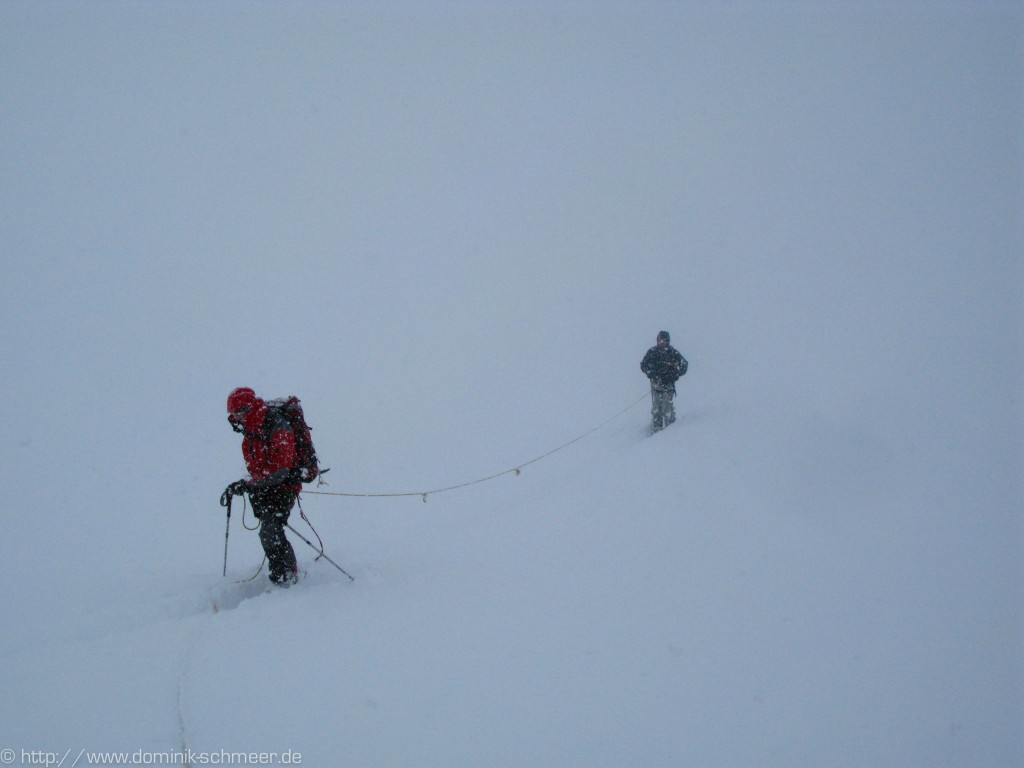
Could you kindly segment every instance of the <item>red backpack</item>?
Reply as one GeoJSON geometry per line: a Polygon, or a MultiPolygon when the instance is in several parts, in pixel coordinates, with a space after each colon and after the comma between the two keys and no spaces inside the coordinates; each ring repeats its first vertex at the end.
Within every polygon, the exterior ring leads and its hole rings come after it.
{"type": "Polygon", "coordinates": [[[295,395],[290,397],[266,402],[268,408],[279,413],[290,426],[294,436],[297,459],[297,468],[299,472],[299,480],[303,483],[309,483],[326,472],[330,469],[320,469],[314,446],[312,441],[310,428],[306,422],[300,401],[295,395]]]}

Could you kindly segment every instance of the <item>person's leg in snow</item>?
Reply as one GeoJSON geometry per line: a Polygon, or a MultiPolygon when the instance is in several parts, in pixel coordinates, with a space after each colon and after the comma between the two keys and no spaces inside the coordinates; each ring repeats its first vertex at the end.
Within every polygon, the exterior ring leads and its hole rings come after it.
{"type": "Polygon", "coordinates": [[[675,421],[675,414],[673,400],[674,388],[670,387],[666,388],[660,385],[652,385],[652,430],[656,432],[675,421]]]}
{"type": "Polygon", "coordinates": [[[254,514],[260,521],[259,537],[268,561],[270,573],[270,580],[276,584],[289,584],[297,578],[297,562],[293,548],[286,536],[284,526],[287,521],[297,496],[294,492],[279,488],[275,488],[255,493],[251,496],[254,514]]]}

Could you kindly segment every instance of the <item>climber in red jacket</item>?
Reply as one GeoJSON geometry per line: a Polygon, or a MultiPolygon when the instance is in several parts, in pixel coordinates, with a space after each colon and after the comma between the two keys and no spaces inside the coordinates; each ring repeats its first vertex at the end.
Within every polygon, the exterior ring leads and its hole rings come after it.
{"type": "Polygon", "coordinates": [[[298,580],[298,573],[295,553],[285,534],[284,528],[301,487],[297,474],[298,460],[292,428],[279,411],[269,408],[264,400],[257,397],[252,389],[243,387],[232,390],[227,401],[228,420],[234,430],[243,434],[242,452],[250,477],[230,484],[224,493],[230,495],[249,493],[255,517],[260,521],[259,537],[269,564],[271,582],[281,585],[288,585],[298,580]]]}

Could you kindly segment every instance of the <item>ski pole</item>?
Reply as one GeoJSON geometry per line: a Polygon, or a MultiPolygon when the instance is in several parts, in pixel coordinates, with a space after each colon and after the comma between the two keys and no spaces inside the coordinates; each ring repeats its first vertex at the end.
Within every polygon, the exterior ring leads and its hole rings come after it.
{"type": "Polygon", "coordinates": [[[231,503],[231,496],[226,494],[226,502],[222,497],[222,504],[227,508],[227,518],[225,536],[225,540],[224,559],[222,576],[226,576],[226,570],[228,551],[228,539],[230,527],[231,503]]]}
{"type": "Polygon", "coordinates": [[[352,576],[325,554],[322,549],[319,549],[289,524],[285,521],[284,525],[307,544],[312,549],[329,562],[350,580],[354,582],[354,577],[352,576]]]}

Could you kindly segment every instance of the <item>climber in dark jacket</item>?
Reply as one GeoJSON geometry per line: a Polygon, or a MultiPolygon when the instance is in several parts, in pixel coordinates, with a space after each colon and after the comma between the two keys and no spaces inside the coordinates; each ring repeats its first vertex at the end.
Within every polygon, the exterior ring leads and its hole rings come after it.
{"type": "Polygon", "coordinates": [[[673,399],[676,393],[675,382],[688,371],[688,362],[670,343],[670,334],[666,331],[660,331],[657,336],[656,345],[648,350],[641,363],[641,370],[650,379],[652,398],[652,429],[655,433],[676,420],[673,399]]]}

